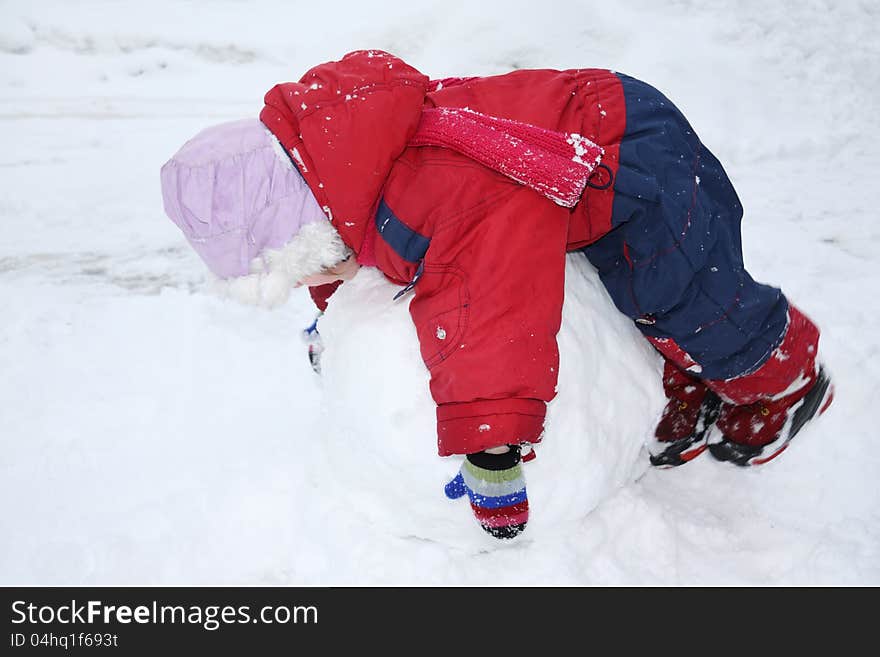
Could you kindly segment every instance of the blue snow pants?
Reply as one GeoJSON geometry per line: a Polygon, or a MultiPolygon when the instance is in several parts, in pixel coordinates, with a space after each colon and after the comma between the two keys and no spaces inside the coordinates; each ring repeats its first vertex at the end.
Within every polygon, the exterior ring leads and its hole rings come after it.
{"type": "Polygon", "coordinates": [[[611,231],[594,243],[581,249],[598,271],[617,308],[632,319],[647,338],[671,339],[699,365],[691,371],[705,379],[728,379],[750,373],[765,362],[784,337],[789,303],[779,289],[755,282],[744,268],[740,231],[743,211],[735,190],[718,160],[701,142],[681,112],[656,89],[631,77],[620,75],[626,103],[626,128],[620,149],[619,169],[615,178],[611,231]]]}

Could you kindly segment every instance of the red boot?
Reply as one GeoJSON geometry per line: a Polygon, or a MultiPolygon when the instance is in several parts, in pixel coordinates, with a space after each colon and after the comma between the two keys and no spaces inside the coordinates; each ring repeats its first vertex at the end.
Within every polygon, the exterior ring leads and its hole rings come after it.
{"type": "Polygon", "coordinates": [[[833,390],[828,373],[816,363],[819,333],[815,325],[794,306],[789,307],[789,321],[784,338],[765,363],[752,373],[726,381],[706,381],[708,385],[722,397],[723,403],[709,446],[710,453],[717,459],[743,466],[765,464],[786,449],[790,441],[808,421],[824,412],[833,400],[833,390]]]}
{"type": "Polygon", "coordinates": [[[690,376],[666,360],[664,368],[663,385],[668,401],[655,431],[655,439],[648,447],[651,464],[657,467],[666,468],[682,465],[700,455],[707,448],[706,437],[709,429],[717,419],[721,402],[718,396],[706,387],[702,381],[690,376]]]}
{"type": "Polygon", "coordinates": [[[794,393],[776,400],[769,399],[741,406],[723,403],[716,426],[721,436],[720,442],[712,442],[709,446],[710,453],[717,459],[741,466],[760,465],[778,456],[806,423],[824,412],[833,400],[833,386],[826,371],[820,368],[809,383],[794,393]]]}

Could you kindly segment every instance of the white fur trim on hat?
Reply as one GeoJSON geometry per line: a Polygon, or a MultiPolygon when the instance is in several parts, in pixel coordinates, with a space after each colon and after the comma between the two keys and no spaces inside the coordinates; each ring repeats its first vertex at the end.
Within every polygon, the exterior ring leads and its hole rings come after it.
{"type": "Polygon", "coordinates": [[[288,243],[279,249],[267,249],[250,262],[250,275],[228,279],[215,279],[213,289],[220,294],[246,304],[268,308],[274,308],[286,302],[294,285],[304,277],[318,273],[341,262],[352,255],[352,251],[347,247],[336,230],[329,221],[323,220],[304,225],[288,243]]]}

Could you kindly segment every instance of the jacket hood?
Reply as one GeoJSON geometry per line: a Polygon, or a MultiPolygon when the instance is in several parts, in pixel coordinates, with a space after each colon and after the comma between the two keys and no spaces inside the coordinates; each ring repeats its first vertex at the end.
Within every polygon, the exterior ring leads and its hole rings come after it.
{"type": "Polygon", "coordinates": [[[308,184],[316,199],[347,245],[357,252],[361,250],[367,228],[377,207],[384,183],[395,160],[402,154],[418,125],[428,85],[428,78],[398,58],[383,51],[372,50],[351,52],[339,61],[322,64],[310,70],[297,82],[278,84],[267,93],[260,120],[277,138],[308,184]]]}

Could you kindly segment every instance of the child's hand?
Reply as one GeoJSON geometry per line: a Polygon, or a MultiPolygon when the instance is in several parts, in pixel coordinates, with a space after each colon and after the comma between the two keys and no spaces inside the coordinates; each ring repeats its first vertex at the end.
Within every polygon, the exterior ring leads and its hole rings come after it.
{"type": "Polygon", "coordinates": [[[468,455],[458,475],[445,486],[445,493],[449,499],[458,499],[467,492],[473,513],[484,530],[496,538],[503,539],[513,538],[523,531],[528,520],[529,509],[524,476],[520,462],[520,447],[514,444],[506,453],[494,454],[483,452],[468,455]]]}

